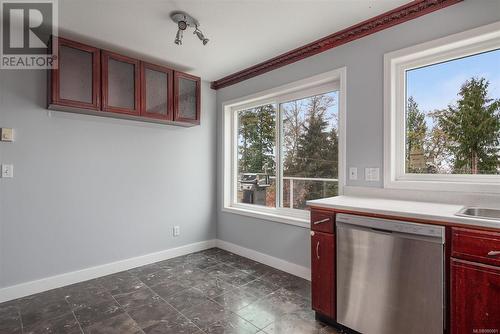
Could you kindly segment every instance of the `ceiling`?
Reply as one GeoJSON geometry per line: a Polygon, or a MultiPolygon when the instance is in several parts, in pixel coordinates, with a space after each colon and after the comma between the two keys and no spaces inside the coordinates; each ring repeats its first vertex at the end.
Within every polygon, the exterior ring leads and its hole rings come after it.
{"type": "Polygon", "coordinates": [[[166,65],[201,76],[205,80],[212,81],[255,64],[382,13],[409,2],[409,0],[176,0],[59,0],[59,19],[60,35],[143,59],[166,65]],[[199,20],[201,29],[211,41],[205,46],[189,31],[185,32],[182,46],[174,45],[174,40],[177,27],[169,18],[170,11],[183,10],[199,20]]]}

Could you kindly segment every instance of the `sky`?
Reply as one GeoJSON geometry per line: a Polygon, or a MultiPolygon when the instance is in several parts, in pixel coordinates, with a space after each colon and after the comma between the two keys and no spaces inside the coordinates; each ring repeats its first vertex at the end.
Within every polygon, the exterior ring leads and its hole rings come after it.
{"type": "Polygon", "coordinates": [[[490,98],[500,99],[500,49],[492,51],[425,67],[407,71],[407,97],[413,96],[422,111],[426,112],[445,108],[450,104],[456,102],[458,93],[462,84],[472,77],[483,77],[491,83],[488,90],[490,98]]]}

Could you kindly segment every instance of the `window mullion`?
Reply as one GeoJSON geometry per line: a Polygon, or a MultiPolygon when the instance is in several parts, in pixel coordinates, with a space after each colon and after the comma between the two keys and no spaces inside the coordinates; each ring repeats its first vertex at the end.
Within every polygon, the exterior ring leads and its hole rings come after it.
{"type": "Polygon", "coordinates": [[[277,154],[276,179],[276,192],[277,196],[276,203],[278,208],[283,208],[283,118],[280,101],[277,101],[277,124],[276,131],[277,141],[277,146],[276,150],[277,154]]]}

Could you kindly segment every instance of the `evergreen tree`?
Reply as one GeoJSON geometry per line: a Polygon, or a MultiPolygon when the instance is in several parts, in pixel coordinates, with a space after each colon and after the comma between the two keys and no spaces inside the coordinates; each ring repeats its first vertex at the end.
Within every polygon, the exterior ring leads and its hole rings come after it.
{"type": "Polygon", "coordinates": [[[472,174],[485,173],[497,173],[500,165],[500,100],[487,99],[487,93],[489,82],[482,78],[471,78],[462,85],[456,105],[450,105],[447,110],[443,110],[437,114],[438,123],[449,139],[449,149],[453,153],[455,173],[468,173],[472,174]]]}
{"type": "Polygon", "coordinates": [[[406,117],[406,164],[407,172],[418,172],[418,168],[412,165],[410,157],[412,153],[419,152],[424,153],[424,146],[427,129],[427,126],[425,122],[425,114],[419,110],[419,106],[411,95],[408,99],[406,117]]]}
{"type": "Polygon", "coordinates": [[[275,145],[276,113],[274,105],[265,105],[256,108],[247,110],[240,112],[239,119],[239,153],[240,157],[239,162],[239,171],[246,173],[260,173],[264,172],[264,166],[267,166],[267,170],[269,174],[273,175],[275,167],[274,149],[275,145]]]}
{"type": "MultiPolygon", "coordinates": [[[[334,101],[329,95],[320,95],[319,96],[311,97],[308,101],[306,122],[303,126],[303,131],[298,140],[296,162],[289,174],[303,177],[320,178],[332,178],[336,176],[337,172],[337,168],[338,140],[336,130],[333,126],[331,132],[327,129],[329,124],[325,117],[326,110],[331,107],[334,101]]],[[[298,202],[293,206],[298,207],[303,206],[306,200],[324,197],[323,195],[328,195],[329,191],[324,186],[323,182],[313,181],[306,181],[303,188],[303,193],[296,197],[298,202]]]]}

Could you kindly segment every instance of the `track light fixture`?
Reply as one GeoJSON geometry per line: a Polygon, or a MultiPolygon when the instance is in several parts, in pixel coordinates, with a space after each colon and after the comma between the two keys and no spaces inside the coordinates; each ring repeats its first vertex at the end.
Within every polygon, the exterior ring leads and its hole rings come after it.
{"type": "Polygon", "coordinates": [[[195,29],[193,33],[199,38],[201,42],[205,45],[209,42],[209,39],[205,37],[201,30],[199,28],[199,22],[188,14],[184,12],[173,12],[170,16],[173,21],[177,24],[178,28],[174,42],[178,45],[182,45],[183,33],[188,27],[192,27],[195,29]]]}

